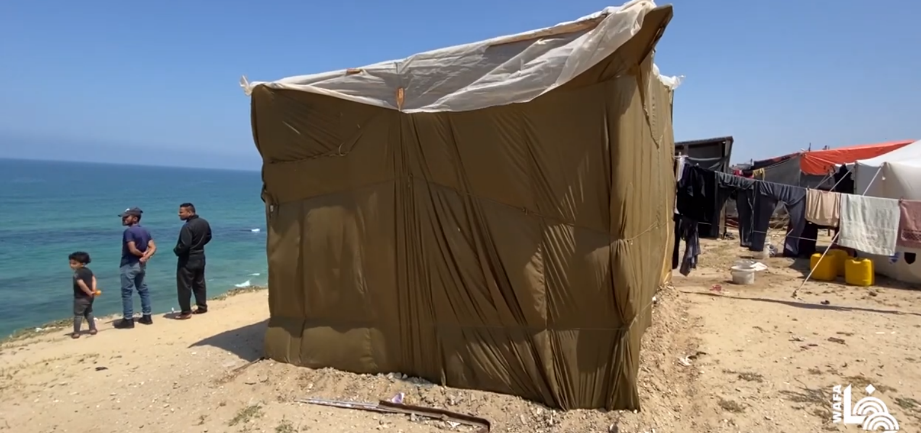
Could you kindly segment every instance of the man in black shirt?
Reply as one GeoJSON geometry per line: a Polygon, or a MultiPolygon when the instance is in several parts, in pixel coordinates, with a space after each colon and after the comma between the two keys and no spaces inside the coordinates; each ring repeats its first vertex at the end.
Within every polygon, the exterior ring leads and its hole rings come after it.
{"type": "Polygon", "coordinates": [[[174,251],[178,259],[177,264],[177,279],[178,299],[181,311],[177,319],[190,319],[192,314],[202,314],[207,312],[207,304],[205,274],[205,245],[209,243],[212,237],[211,229],[208,222],[197,215],[194,205],[190,203],[182,203],[179,208],[178,217],[185,222],[179,233],[179,238],[174,251]],[[197,309],[193,311],[190,304],[192,293],[195,298],[197,309]]]}

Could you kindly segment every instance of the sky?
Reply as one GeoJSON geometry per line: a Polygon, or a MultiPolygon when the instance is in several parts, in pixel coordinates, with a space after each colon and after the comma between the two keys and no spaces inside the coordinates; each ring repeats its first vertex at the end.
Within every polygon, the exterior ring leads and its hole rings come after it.
{"type": "MultiPolygon", "coordinates": [[[[198,167],[259,169],[261,161],[252,141],[249,100],[238,85],[241,75],[259,81],[360,66],[438,48],[549,26],[619,4],[614,0],[471,0],[448,2],[415,0],[371,1],[261,1],[214,0],[141,2],[40,0],[0,2],[0,146],[0,157],[52,159],[198,167]]],[[[898,0],[880,3],[853,0],[744,2],[724,0],[674,0],[674,17],[658,46],[655,60],[663,74],[686,76],[674,97],[675,140],[688,140],[730,135],[734,137],[733,162],[764,158],[806,149],[921,138],[921,124],[914,109],[921,94],[921,36],[915,21],[921,13],[921,3],[898,0]]]]}

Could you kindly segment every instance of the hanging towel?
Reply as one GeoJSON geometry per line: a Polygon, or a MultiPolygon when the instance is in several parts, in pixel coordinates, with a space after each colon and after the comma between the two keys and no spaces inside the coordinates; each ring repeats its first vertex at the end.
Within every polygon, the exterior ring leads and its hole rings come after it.
{"type": "Polygon", "coordinates": [[[906,248],[921,249],[921,201],[900,200],[899,204],[900,212],[899,232],[897,242],[897,246],[906,248]]]}
{"type": "Polygon", "coordinates": [[[840,203],[839,244],[860,251],[871,254],[890,256],[895,253],[900,213],[898,200],[847,194],[840,194],[840,203]]]}
{"type": "Polygon", "coordinates": [[[820,226],[837,227],[839,223],[840,197],[840,193],[811,189],[807,189],[806,220],[820,226]]]}

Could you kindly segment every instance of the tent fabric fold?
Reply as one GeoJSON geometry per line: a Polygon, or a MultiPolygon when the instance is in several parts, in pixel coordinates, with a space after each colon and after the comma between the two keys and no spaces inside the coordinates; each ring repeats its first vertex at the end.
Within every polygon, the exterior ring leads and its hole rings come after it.
{"type": "MultiPolygon", "coordinates": [[[[263,159],[263,196],[266,201],[270,318],[265,340],[266,355],[275,360],[313,368],[329,367],[359,373],[401,372],[445,385],[511,394],[559,408],[640,409],[637,387],[640,341],[651,320],[651,301],[662,278],[675,195],[672,87],[654,73],[653,49],[672,16],[672,7],[649,7],[651,2],[633,1],[624,8],[643,6],[642,13],[609,14],[596,25],[599,30],[628,32],[629,37],[603,36],[622,43],[590,65],[565,63],[581,73],[518,104],[460,98],[467,109],[430,110],[445,107],[409,88],[402,111],[391,103],[367,103],[383,92],[343,96],[290,83],[251,85],[253,139],[263,159]]],[[[592,29],[579,29],[581,39],[593,41],[592,29]]],[[[510,46],[504,55],[513,56],[525,46],[510,46]]]]}

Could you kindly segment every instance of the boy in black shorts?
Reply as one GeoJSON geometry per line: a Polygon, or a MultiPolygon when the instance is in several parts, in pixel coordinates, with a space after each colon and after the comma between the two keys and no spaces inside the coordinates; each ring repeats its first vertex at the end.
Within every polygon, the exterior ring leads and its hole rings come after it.
{"type": "Polygon", "coordinates": [[[95,321],[92,312],[92,305],[97,292],[96,279],[92,271],[86,267],[91,261],[89,253],[77,251],[69,255],[69,262],[70,268],[74,271],[73,278],[73,284],[74,300],[73,311],[74,317],[72,338],[76,339],[80,337],[80,330],[82,322],[85,318],[89,326],[89,334],[94,336],[97,332],[95,321]]]}

